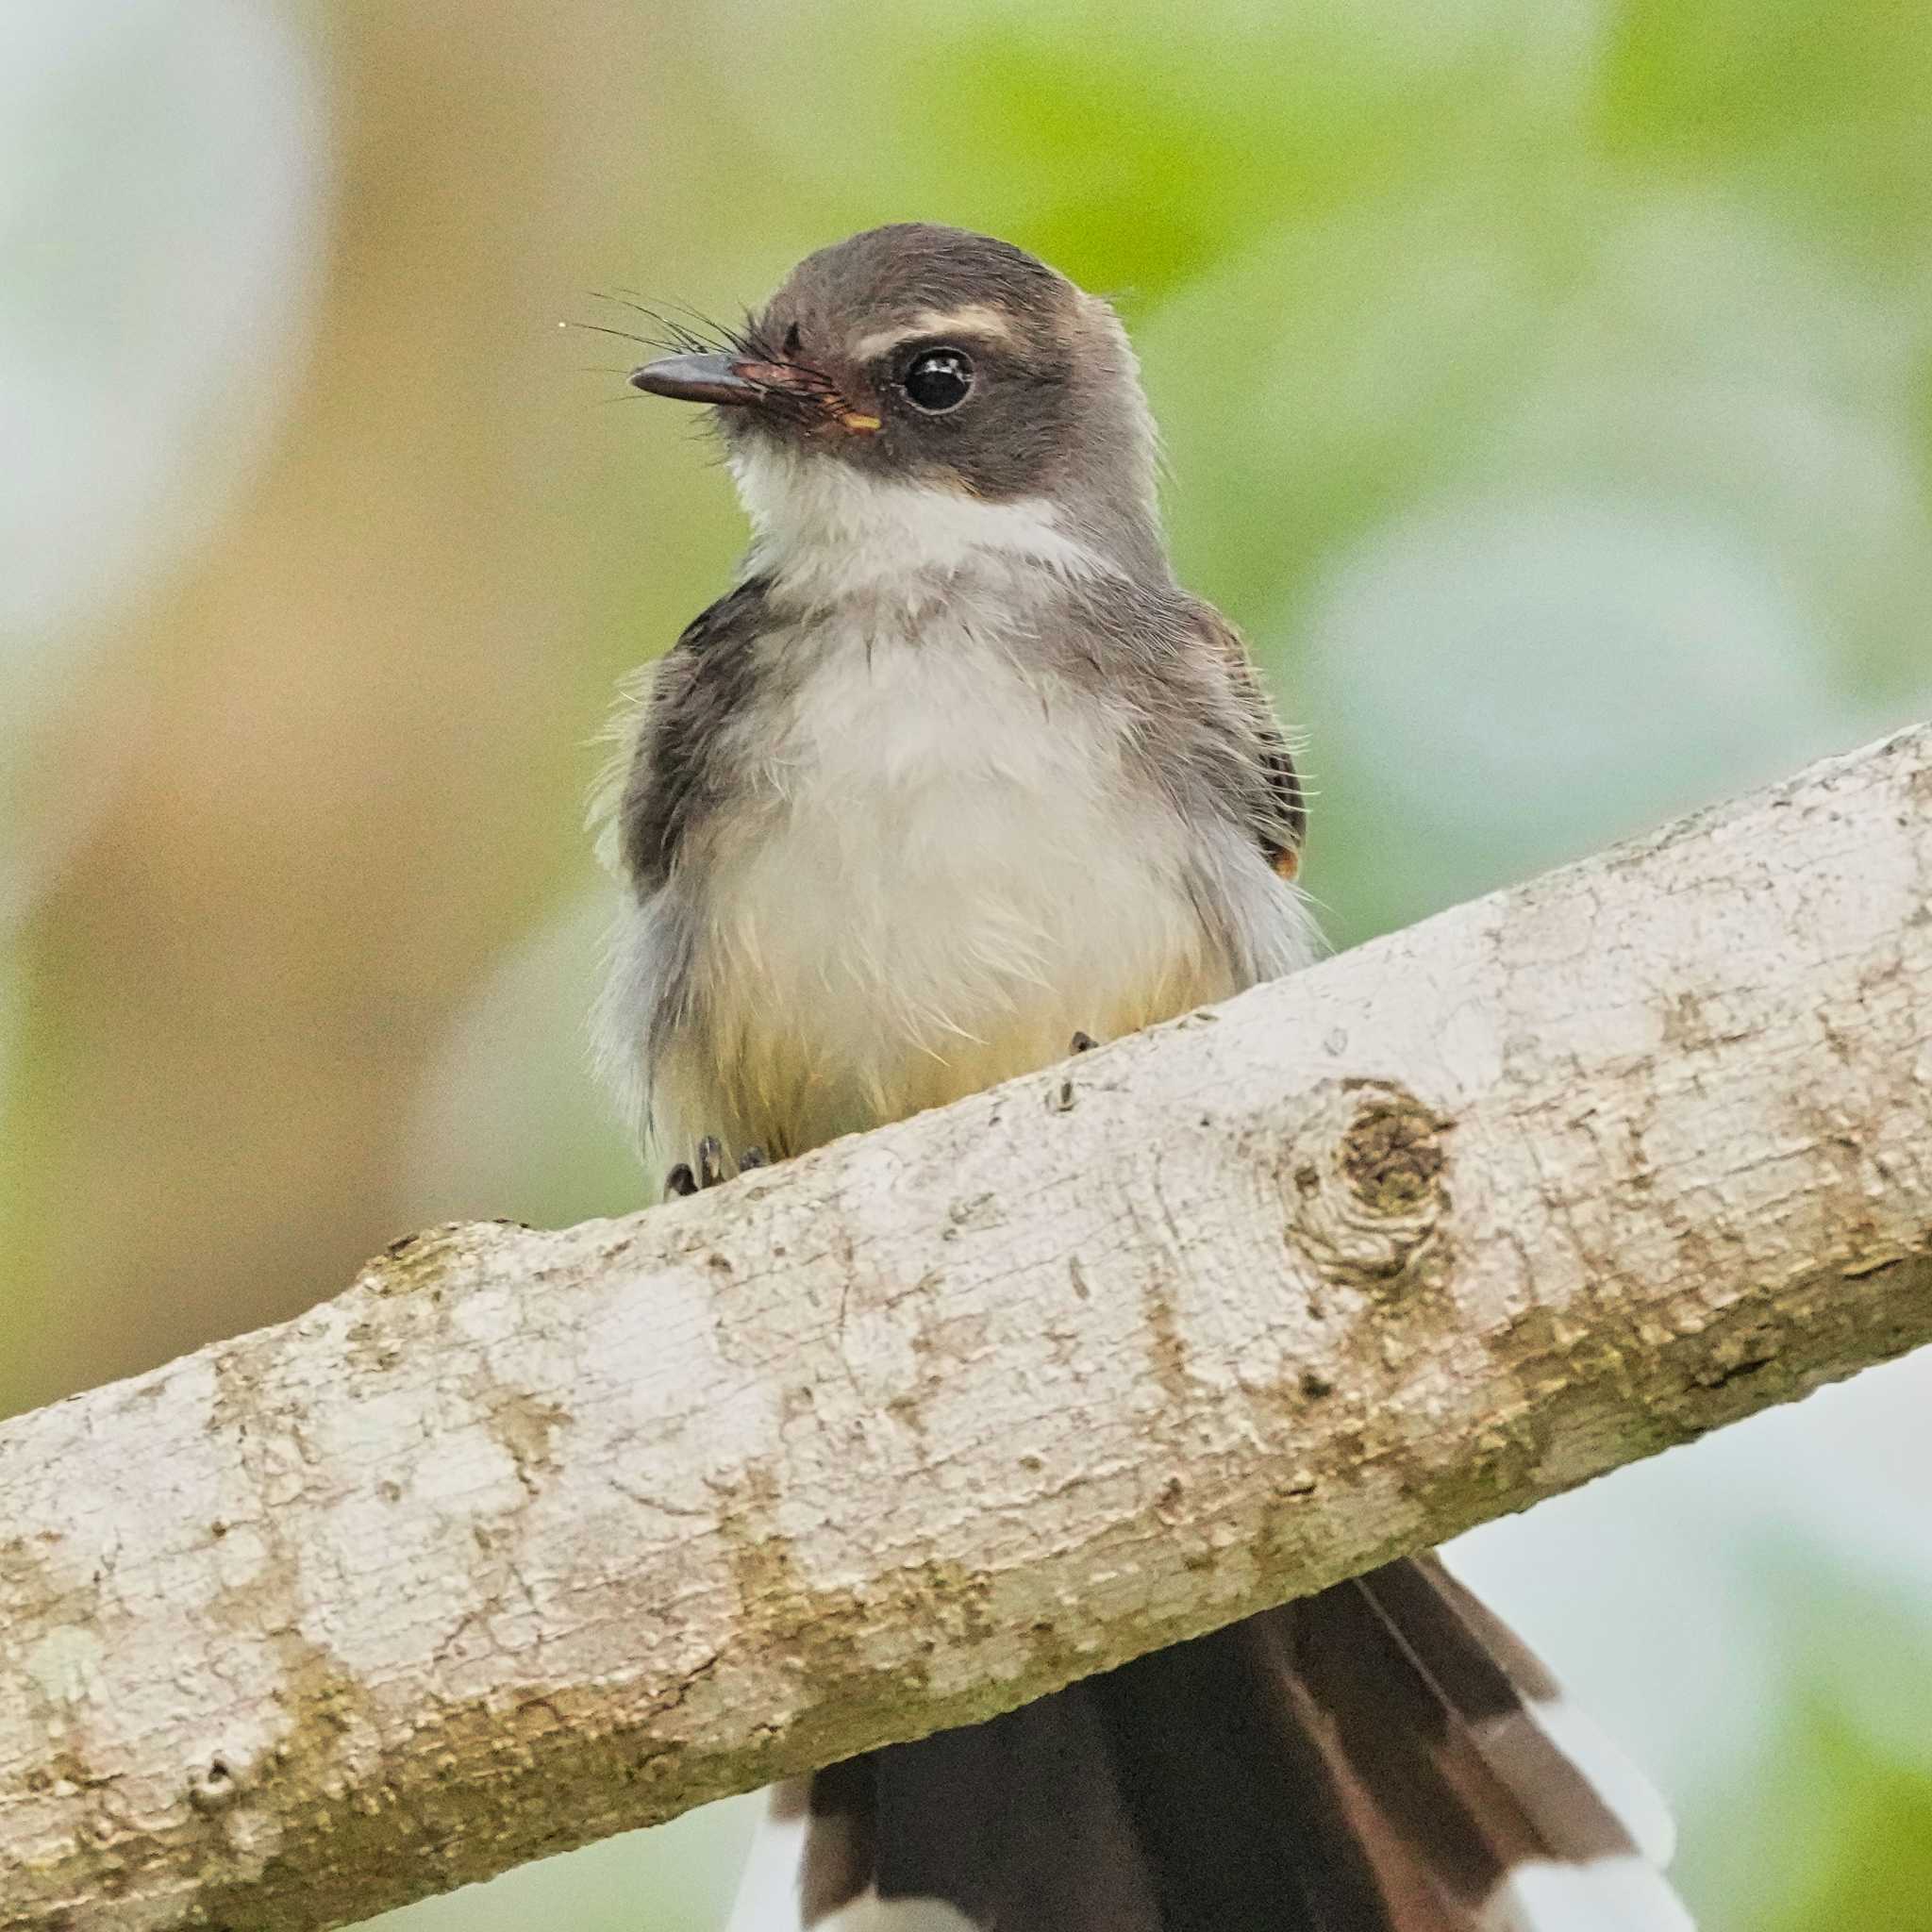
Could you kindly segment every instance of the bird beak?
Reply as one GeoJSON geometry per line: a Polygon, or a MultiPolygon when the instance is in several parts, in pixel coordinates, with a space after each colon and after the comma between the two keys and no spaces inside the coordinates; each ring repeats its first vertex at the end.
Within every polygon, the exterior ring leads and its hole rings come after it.
{"type": "Polygon", "coordinates": [[[882,427],[880,417],[849,408],[821,377],[796,364],[749,359],[723,352],[678,354],[656,360],[632,372],[628,379],[632,387],[652,394],[713,405],[741,407],[791,401],[812,406],[820,418],[857,435],[872,434],[882,427]]]}
{"type": "Polygon", "coordinates": [[[774,385],[758,376],[771,374],[769,365],[755,364],[724,353],[693,353],[674,355],[652,361],[633,371],[628,379],[631,386],[642,391],[675,399],[720,405],[745,405],[757,403],[774,385]]]}

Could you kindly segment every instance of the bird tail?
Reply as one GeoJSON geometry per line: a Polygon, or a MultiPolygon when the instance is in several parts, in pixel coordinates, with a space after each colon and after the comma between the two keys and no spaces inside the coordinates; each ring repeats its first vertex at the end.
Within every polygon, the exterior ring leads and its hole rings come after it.
{"type": "Polygon", "coordinates": [[[1530,1651],[1433,1557],[1393,1563],[1316,1595],[1126,1665],[990,1722],[863,1756],[776,1791],[728,1932],[1691,1932],[1691,1919],[1662,1876],[1674,1839],[1668,1812],[1638,1771],[1574,1708],[1530,1651]]]}

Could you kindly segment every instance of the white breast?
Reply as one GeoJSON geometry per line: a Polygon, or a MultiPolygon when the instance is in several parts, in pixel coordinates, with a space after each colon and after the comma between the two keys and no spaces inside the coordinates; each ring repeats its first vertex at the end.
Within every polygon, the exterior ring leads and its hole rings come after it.
{"type": "Polygon", "coordinates": [[[1076,1029],[1104,1039],[1236,990],[1188,891],[1188,828],[1126,762],[1124,716],[1104,694],[1075,691],[978,633],[970,604],[874,634],[832,625],[780,647],[800,654],[803,673],[776,716],[747,724],[761,750],[757,801],[718,836],[707,872],[696,982],[707,1024],[674,1083],[686,1127],[791,1150],[939,1103],[1064,1056],[1076,1029]]]}
{"type": "Polygon", "coordinates": [[[712,810],[675,875],[621,931],[600,1028],[616,1082],[637,1098],[659,1158],[687,1159],[699,1135],[783,1156],[947,1101],[1065,1056],[1076,1030],[1104,1041],[1307,961],[1310,935],[1299,903],[1232,820],[1190,824],[1130,754],[1151,724],[1091,680],[1076,687],[1053,667],[1065,656],[1041,627],[1064,621],[1066,583],[1121,574],[1043,499],[988,504],[946,488],[869,477],[854,466],[753,441],[731,460],[755,531],[754,568],[766,580],[769,625],[754,696],[731,722],[740,786],[712,810]],[[675,1026],[653,1031],[650,1064],[640,1066],[636,1047],[672,988],[675,1026]]]}

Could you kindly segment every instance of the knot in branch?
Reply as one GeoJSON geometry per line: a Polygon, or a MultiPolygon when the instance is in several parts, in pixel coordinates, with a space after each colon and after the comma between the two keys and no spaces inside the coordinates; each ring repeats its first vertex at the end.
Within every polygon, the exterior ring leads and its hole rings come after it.
{"type": "Polygon", "coordinates": [[[1320,1089],[1297,1136],[1293,1153],[1291,1227],[1293,1237],[1326,1277],[1386,1291],[1406,1274],[1437,1229],[1447,1205],[1442,1138],[1449,1124],[1407,1090],[1394,1083],[1352,1078],[1320,1089]]]}

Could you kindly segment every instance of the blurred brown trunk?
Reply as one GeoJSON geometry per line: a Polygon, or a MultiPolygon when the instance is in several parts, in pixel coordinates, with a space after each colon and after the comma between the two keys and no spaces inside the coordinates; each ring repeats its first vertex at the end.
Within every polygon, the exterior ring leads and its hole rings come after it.
{"type": "Polygon", "coordinates": [[[548,600],[585,575],[557,551],[591,534],[546,508],[573,440],[583,488],[583,390],[558,348],[554,318],[608,256],[584,175],[616,176],[638,113],[640,59],[608,58],[622,13],[585,9],[566,35],[548,8],[446,4],[357,10],[331,46],[341,132],[334,245],[311,369],[252,499],[148,621],[110,701],[152,708],[117,800],[28,929],[28,1016],[10,1127],[33,1152],[32,1193],[13,1204],[13,1274],[44,1306],[18,1310],[21,1346],[0,1374],[0,1409],[31,1404],[307,1305],[396,1229],[389,1177],[421,1064],[458,995],[577,862],[577,803],[607,668],[573,644],[588,613],[548,600]],[[575,656],[587,677],[557,677],[575,656]]]}

